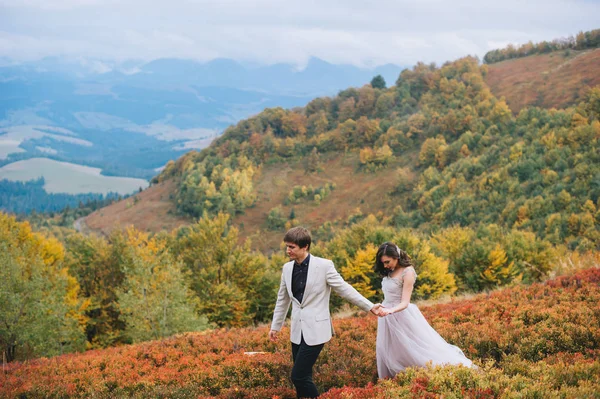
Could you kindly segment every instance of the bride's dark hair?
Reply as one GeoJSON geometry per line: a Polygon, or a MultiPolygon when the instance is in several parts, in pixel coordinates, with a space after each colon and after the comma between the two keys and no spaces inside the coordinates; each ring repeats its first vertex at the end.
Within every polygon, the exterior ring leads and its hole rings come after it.
{"type": "Polygon", "coordinates": [[[385,242],[379,247],[376,255],[375,264],[374,270],[383,276],[388,276],[392,271],[384,267],[381,257],[385,255],[392,258],[398,259],[398,266],[403,267],[414,266],[411,258],[405,251],[401,250],[398,246],[393,243],[389,242],[385,242]]]}

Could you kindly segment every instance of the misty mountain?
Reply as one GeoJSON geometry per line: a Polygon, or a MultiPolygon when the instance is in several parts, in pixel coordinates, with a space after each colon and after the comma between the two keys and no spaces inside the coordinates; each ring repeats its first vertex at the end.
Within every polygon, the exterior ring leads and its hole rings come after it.
{"type": "MultiPolygon", "coordinates": [[[[350,65],[333,65],[317,58],[311,58],[305,68],[300,70],[289,64],[276,64],[268,66],[254,67],[246,67],[235,61],[228,59],[216,59],[204,64],[200,64],[194,61],[170,59],[162,59],[156,60],[142,66],[139,72],[129,77],[129,82],[152,84],[162,83],[175,85],[184,84],[193,84],[201,86],[218,86],[251,90],[271,93],[306,96],[333,95],[338,91],[349,86],[361,86],[369,82],[373,76],[380,74],[390,83],[395,82],[402,68],[394,65],[381,66],[374,69],[363,69],[350,65]]],[[[117,71],[113,76],[119,75],[117,71]]]]}
{"type": "MultiPolygon", "coordinates": [[[[0,168],[17,161],[41,157],[99,168],[104,175],[135,177],[149,180],[167,162],[192,149],[204,148],[230,125],[270,107],[291,108],[304,105],[316,96],[333,95],[346,87],[366,85],[376,74],[380,74],[392,85],[402,69],[398,66],[388,65],[372,69],[363,69],[348,65],[333,65],[316,58],[310,59],[303,70],[289,64],[278,64],[266,66],[247,65],[228,59],[216,59],[206,63],[179,59],[160,59],[145,63],[133,60],[116,64],[98,60],[50,57],[34,62],[15,63],[7,59],[0,60],[0,168]]],[[[48,182],[52,178],[44,175],[48,182]]]]}

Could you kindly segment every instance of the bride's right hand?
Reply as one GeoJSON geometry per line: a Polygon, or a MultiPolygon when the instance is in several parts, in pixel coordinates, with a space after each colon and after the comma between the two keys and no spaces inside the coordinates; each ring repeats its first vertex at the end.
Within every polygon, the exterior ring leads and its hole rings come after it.
{"type": "Polygon", "coordinates": [[[393,313],[393,311],[391,309],[382,307],[380,310],[380,314],[379,315],[380,317],[384,317],[388,315],[393,313]]]}

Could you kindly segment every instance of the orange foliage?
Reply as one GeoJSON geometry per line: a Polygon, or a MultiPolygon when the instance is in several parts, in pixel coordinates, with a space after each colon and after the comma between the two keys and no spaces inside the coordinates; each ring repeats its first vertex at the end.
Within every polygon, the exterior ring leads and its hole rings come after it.
{"type": "MultiPolygon", "coordinates": [[[[0,395],[8,397],[86,397],[92,394],[101,397],[135,396],[139,397],[262,398],[294,398],[294,393],[288,377],[292,368],[289,344],[284,337],[274,344],[266,339],[268,327],[259,327],[180,335],[166,340],[20,363],[9,364],[0,376],[0,395]],[[251,356],[244,353],[265,352],[251,356]]],[[[600,297],[600,269],[594,268],[527,287],[523,286],[422,308],[424,316],[446,340],[460,347],[481,366],[489,358],[502,368],[488,368],[486,373],[467,372],[459,368],[449,375],[438,374],[438,378],[451,378],[466,397],[498,397],[502,392],[498,386],[482,387],[461,385],[460,381],[476,378],[489,382],[505,369],[507,373],[503,378],[510,383],[510,368],[533,367],[547,373],[559,373],[570,367],[578,367],[579,378],[600,369],[597,358],[600,354],[600,313],[596,310],[600,297]]],[[[372,385],[376,378],[375,351],[376,319],[372,317],[357,317],[334,321],[337,336],[326,345],[315,367],[315,379],[322,390],[329,390],[323,398],[371,398],[396,389],[413,392],[413,397],[438,397],[441,387],[431,383],[429,371],[410,371],[397,377],[398,384],[383,382],[372,385]]],[[[547,381],[541,388],[551,390],[560,382],[547,381]]],[[[589,389],[600,389],[597,380],[589,389]]],[[[283,330],[281,336],[286,337],[288,332],[283,330]]],[[[512,389],[509,384],[501,390],[512,389]]]]}

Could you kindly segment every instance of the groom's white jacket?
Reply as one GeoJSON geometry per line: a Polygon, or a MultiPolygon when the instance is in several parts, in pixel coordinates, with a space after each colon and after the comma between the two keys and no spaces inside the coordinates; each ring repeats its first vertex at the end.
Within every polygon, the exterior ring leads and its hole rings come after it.
{"type": "Polygon", "coordinates": [[[329,308],[331,288],[339,295],[367,312],[375,305],[365,298],[341,277],[336,270],[332,261],[311,255],[309,261],[307,279],[302,304],[292,295],[292,276],[294,261],[284,264],[281,277],[281,281],[271,327],[272,330],[279,331],[284,323],[291,302],[292,304],[291,327],[291,343],[300,344],[302,335],[307,345],[318,345],[329,341],[334,333],[329,308]]]}

